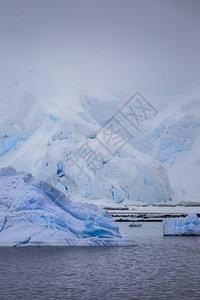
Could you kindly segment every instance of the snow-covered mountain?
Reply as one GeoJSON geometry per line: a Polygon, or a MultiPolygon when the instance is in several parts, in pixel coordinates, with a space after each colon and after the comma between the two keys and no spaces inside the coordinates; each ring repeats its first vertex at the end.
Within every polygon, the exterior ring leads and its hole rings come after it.
{"type": "MultiPolygon", "coordinates": [[[[39,180],[43,180],[62,191],[70,198],[75,201],[91,202],[96,204],[109,205],[116,203],[131,204],[140,202],[147,203],[165,203],[173,200],[181,202],[182,196],[176,198],[172,186],[177,188],[188,196],[192,196],[191,200],[196,198],[198,189],[193,193],[193,188],[198,181],[197,176],[192,180],[192,176],[199,173],[199,164],[197,153],[200,122],[198,113],[199,99],[191,99],[172,108],[168,105],[157,113],[153,106],[150,114],[141,125],[140,130],[136,130],[124,115],[116,113],[125,101],[121,101],[112,94],[104,96],[100,99],[87,95],[74,95],[70,88],[59,82],[33,71],[25,72],[2,70],[0,76],[2,84],[0,88],[1,99],[0,122],[0,167],[6,167],[11,165],[18,171],[31,173],[39,180]],[[182,182],[179,174],[185,173],[190,172],[191,176],[184,176],[182,182]],[[105,137],[109,139],[109,145],[105,145],[105,137]],[[115,134],[111,133],[114,127],[115,134]],[[133,136],[129,140],[129,135],[133,136]],[[111,101],[106,100],[110,97],[111,101]]],[[[151,107],[149,101],[146,106],[151,107]]]]}

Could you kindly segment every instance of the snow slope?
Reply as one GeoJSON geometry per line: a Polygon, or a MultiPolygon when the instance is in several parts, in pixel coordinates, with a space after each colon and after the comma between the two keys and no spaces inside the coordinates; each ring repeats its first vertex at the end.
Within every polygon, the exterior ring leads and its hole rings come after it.
{"type": "Polygon", "coordinates": [[[121,237],[118,227],[114,220],[110,217],[109,213],[100,209],[93,205],[85,204],[76,204],[71,202],[66,196],[43,181],[36,181],[30,174],[18,173],[11,167],[0,169],[0,246],[34,246],[36,245],[45,246],[116,246],[131,245],[131,242],[121,237]]]}
{"type": "MultiPolygon", "coordinates": [[[[39,180],[45,181],[62,191],[72,200],[88,202],[99,204],[112,204],[116,203],[131,204],[135,202],[154,203],[159,203],[171,201],[173,197],[173,192],[170,185],[167,173],[162,165],[155,158],[138,150],[128,142],[120,149],[114,144],[110,144],[107,150],[103,144],[104,133],[102,127],[88,106],[88,96],[76,96],[64,85],[33,71],[23,73],[16,70],[2,70],[0,78],[3,84],[0,88],[1,97],[0,124],[0,167],[6,167],[12,165],[17,171],[30,173],[39,180]],[[95,169],[89,161],[83,160],[79,150],[85,151],[85,146],[97,154],[95,169]]],[[[104,115],[105,107],[98,106],[98,115],[104,115]]],[[[114,109],[111,104],[107,110],[108,114],[114,109]]],[[[115,139],[121,138],[117,131],[115,139]]],[[[111,130],[107,127],[107,136],[111,130]]]]}

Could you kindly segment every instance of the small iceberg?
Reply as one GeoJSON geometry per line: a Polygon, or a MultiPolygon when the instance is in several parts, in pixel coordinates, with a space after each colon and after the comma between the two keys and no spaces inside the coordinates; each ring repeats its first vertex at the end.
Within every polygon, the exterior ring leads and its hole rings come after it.
{"type": "Polygon", "coordinates": [[[194,214],[189,214],[187,217],[183,218],[184,217],[178,218],[171,218],[165,219],[162,221],[163,225],[163,236],[172,235],[182,236],[181,235],[191,236],[195,235],[196,236],[200,235],[200,220],[197,215],[193,213],[194,214]]]}
{"type": "Polygon", "coordinates": [[[107,211],[98,208],[94,205],[73,203],[62,193],[45,182],[36,180],[29,174],[15,172],[17,171],[11,167],[0,169],[0,246],[128,246],[132,245],[131,241],[121,236],[117,224],[107,211]]]}

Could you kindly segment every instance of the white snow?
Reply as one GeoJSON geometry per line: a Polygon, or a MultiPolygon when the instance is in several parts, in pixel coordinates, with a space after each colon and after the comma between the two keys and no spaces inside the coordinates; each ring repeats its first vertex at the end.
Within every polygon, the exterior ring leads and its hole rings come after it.
{"type": "Polygon", "coordinates": [[[93,205],[73,203],[63,194],[42,181],[35,180],[30,174],[18,173],[11,167],[0,170],[0,246],[33,246],[37,245],[44,246],[48,245],[55,246],[123,246],[133,244],[127,239],[121,237],[118,226],[106,211],[100,209],[93,205]]]}
{"type": "Polygon", "coordinates": [[[200,235],[200,221],[197,215],[195,214],[190,214],[185,218],[174,218],[164,219],[163,222],[163,234],[166,235],[200,235]]]}

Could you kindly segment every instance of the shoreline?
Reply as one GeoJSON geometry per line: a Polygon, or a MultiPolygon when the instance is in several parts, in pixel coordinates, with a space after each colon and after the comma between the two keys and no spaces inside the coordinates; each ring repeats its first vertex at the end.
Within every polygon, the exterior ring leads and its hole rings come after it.
{"type": "Polygon", "coordinates": [[[173,205],[144,205],[138,206],[132,205],[134,206],[116,207],[105,207],[104,210],[108,211],[110,215],[114,218],[116,222],[130,222],[134,221],[141,222],[162,222],[163,219],[168,218],[174,218],[185,217],[190,213],[196,213],[199,218],[200,218],[200,205],[193,206],[173,205]]]}

